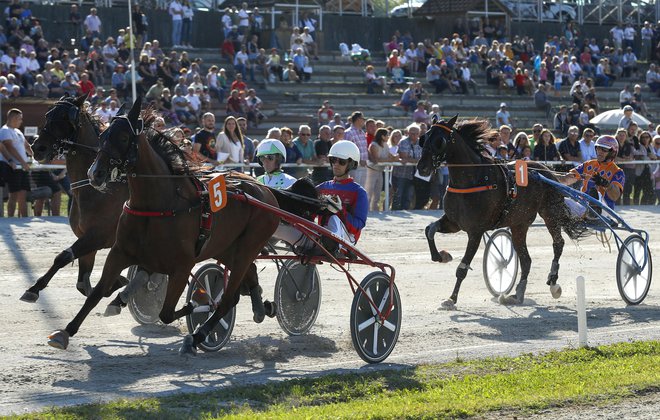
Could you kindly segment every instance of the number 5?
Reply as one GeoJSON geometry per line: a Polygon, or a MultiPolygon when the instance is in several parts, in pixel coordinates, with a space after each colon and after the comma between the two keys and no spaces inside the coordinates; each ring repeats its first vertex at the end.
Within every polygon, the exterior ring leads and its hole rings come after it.
{"type": "Polygon", "coordinates": [[[226,184],[224,176],[220,174],[210,180],[208,184],[210,196],[210,202],[212,212],[217,212],[226,206],[226,202],[227,198],[226,193],[226,184]]]}

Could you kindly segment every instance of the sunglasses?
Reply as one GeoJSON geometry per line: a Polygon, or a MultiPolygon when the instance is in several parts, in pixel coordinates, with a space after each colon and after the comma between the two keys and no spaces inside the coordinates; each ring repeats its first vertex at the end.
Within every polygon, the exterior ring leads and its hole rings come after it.
{"type": "Polygon", "coordinates": [[[656,142],[654,143],[656,146],[660,146],[660,142],[656,142]]]}
{"type": "Polygon", "coordinates": [[[272,154],[268,154],[270,155],[264,155],[259,157],[260,160],[263,161],[272,161],[276,159],[276,155],[272,154]]]}
{"type": "Polygon", "coordinates": [[[329,161],[331,165],[337,163],[342,166],[343,166],[347,165],[348,161],[345,159],[338,158],[334,157],[329,157],[329,161]]]}
{"type": "Polygon", "coordinates": [[[533,130],[534,133],[539,133],[542,131],[540,130],[533,130]]]}
{"type": "Polygon", "coordinates": [[[610,149],[608,148],[597,146],[599,147],[595,147],[595,150],[598,151],[609,152],[610,149]]]}

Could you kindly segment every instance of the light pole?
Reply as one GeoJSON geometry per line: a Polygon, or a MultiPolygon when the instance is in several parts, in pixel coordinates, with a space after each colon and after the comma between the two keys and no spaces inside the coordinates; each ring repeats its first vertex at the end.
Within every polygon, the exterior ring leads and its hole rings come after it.
{"type": "Polygon", "coordinates": [[[130,44],[129,46],[130,50],[131,72],[132,99],[134,103],[137,97],[136,84],[136,76],[134,54],[134,49],[135,35],[133,31],[132,12],[132,0],[128,0],[129,27],[130,33],[130,44]]]}

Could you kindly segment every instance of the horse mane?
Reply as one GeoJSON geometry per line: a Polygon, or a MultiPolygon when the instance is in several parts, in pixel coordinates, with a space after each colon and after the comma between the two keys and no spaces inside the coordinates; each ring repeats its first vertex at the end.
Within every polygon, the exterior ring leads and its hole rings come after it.
{"type": "Polygon", "coordinates": [[[141,112],[141,116],[145,129],[144,133],[148,142],[156,152],[165,162],[172,173],[176,175],[192,173],[201,171],[202,167],[197,159],[182,150],[174,143],[168,135],[169,133],[163,132],[153,129],[153,123],[159,114],[150,106],[141,112]]]}
{"type": "Polygon", "coordinates": [[[483,156],[482,152],[485,150],[483,144],[489,142],[493,139],[497,138],[499,134],[496,130],[493,129],[488,121],[483,119],[475,119],[473,120],[465,120],[461,121],[456,125],[455,129],[468,145],[479,155],[483,156]]]}

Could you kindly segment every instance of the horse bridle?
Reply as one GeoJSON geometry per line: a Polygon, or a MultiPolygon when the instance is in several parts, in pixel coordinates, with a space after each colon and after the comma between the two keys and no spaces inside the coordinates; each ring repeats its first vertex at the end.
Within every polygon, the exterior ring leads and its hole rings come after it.
{"type": "MultiPolygon", "coordinates": [[[[445,151],[436,147],[436,146],[431,140],[427,138],[425,142],[429,142],[429,146],[431,149],[431,153],[432,165],[435,170],[440,167],[445,158],[445,151]]],[[[431,125],[431,127],[436,127],[440,128],[444,130],[449,134],[449,138],[445,140],[448,141],[455,142],[456,140],[454,136],[460,136],[455,129],[448,127],[438,122],[431,125]]]]}
{"type": "Polygon", "coordinates": [[[70,150],[74,155],[76,150],[71,150],[71,148],[80,148],[91,152],[95,154],[99,152],[99,147],[85,145],[78,143],[78,139],[77,134],[81,126],[80,115],[80,109],[74,104],[67,101],[59,100],[54,105],[45,115],[47,117],[47,121],[42,129],[42,133],[47,134],[56,139],[55,140],[52,146],[56,153],[56,155],[62,155],[67,154],[70,150]],[[67,123],[71,126],[72,132],[71,136],[67,138],[60,138],[49,132],[48,127],[53,121],[63,121],[67,123]],[[68,120],[54,120],[50,119],[55,108],[61,105],[65,105],[69,106],[68,115],[68,120]]]}
{"type": "Polygon", "coordinates": [[[108,128],[102,134],[100,139],[101,143],[100,151],[107,155],[109,160],[109,164],[112,169],[110,182],[115,181],[122,176],[127,174],[129,166],[134,165],[137,160],[138,154],[138,144],[137,140],[144,130],[144,122],[140,117],[135,128],[127,116],[122,115],[113,117],[108,128]],[[122,152],[114,153],[115,146],[110,150],[109,142],[105,139],[109,134],[112,123],[115,119],[124,120],[128,125],[131,132],[131,136],[126,147],[122,152]]]}

